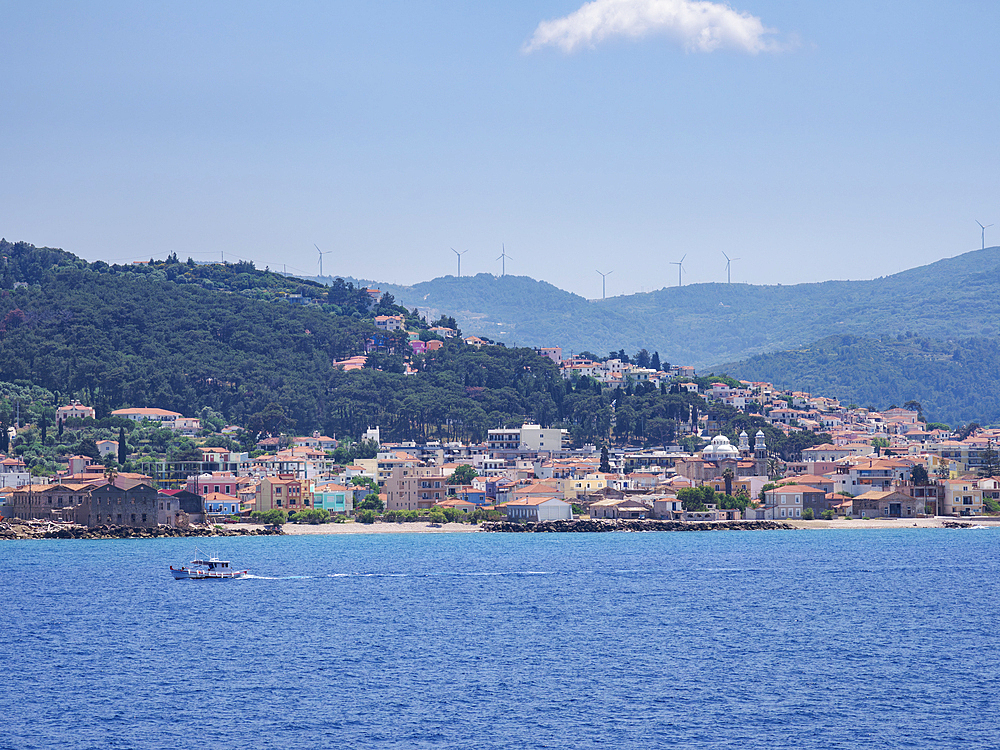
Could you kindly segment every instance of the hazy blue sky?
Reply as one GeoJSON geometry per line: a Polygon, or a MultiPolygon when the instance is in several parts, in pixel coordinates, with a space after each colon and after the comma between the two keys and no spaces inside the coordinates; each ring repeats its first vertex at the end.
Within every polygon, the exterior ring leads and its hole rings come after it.
{"type": "Polygon", "coordinates": [[[499,272],[501,242],[507,245],[509,273],[529,275],[590,297],[601,295],[597,269],[610,271],[608,295],[677,284],[676,260],[687,254],[685,283],[725,280],[724,250],[735,258],[733,281],[776,283],[880,276],[980,247],[979,221],[999,224],[986,232],[987,245],[1000,243],[1000,4],[996,0],[892,1],[735,0],[731,6],[687,0],[506,0],[502,2],[50,2],[0,2],[0,235],[116,262],[177,254],[203,260],[225,256],[315,274],[318,243],[328,272],[409,284],[456,271],[451,246],[465,251],[462,273],[499,272]]]}

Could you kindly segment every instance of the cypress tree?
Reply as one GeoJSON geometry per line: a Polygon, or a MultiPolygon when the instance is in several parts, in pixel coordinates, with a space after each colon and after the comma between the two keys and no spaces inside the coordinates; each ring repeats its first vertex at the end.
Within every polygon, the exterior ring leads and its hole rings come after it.
{"type": "Polygon", "coordinates": [[[126,461],[128,453],[125,437],[124,428],[120,427],[118,439],[118,462],[120,465],[124,465],[126,461]]]}

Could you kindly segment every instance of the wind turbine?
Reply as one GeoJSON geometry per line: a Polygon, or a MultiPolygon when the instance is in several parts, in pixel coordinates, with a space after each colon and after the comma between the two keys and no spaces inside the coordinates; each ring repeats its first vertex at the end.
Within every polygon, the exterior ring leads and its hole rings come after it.
{"type": "Polygon", "coordinates": [[[602,299],[606,299],[606,277],[612,273],[613,273],[613,270],[605,273],[599,271],[595,271],[602,276],[602,299]]]}
{"type": "Polygon", "coordinates": [[[686,253],[679,262],[669,262],[673,265],[678,265],[678,281],[679,279],[678,287],[682,286],[682,277],[683,263],[686,258],[686,253]]]}
{"type": "Polygon", "coordinates": [[[457,257],[458,267],[458,277],[461,278],[461,258],[468,250],[460,252],[457,251],[453,248],[451,248],[457,257]]]}
{"type": "Polygon", "coordinates": [[[506,275],[505,274],[505,260],[512,257],[505,253],[505,247],[502,243],[502,254],[496,260],[502,260],[502,276],[506,275]]]}
{"type": "Polygon", "coordinates": [[[314,246],[317,250],[319,254],[319,276],[323,277],[322,259],[324,254],[329,254],[334,251],[321,251],[314,242],[314,246]]]}
{"type": "Polygon", "coordinates": [[[977,219],[976,222],[981,228],[982,232],[982,249],[985,249],[985,228],[988,228],[994,226],[992,223],[988,225],[982,225],[977,219]]]}
{"type": "Polygon", "coordinates": [[[740,258],[735,258],[731,259],[724,251],[722,253],[727,261],[726,267],[727,275],[727,283],[731,283],[731,264],[732,262],[740,260],[740,258]]]}

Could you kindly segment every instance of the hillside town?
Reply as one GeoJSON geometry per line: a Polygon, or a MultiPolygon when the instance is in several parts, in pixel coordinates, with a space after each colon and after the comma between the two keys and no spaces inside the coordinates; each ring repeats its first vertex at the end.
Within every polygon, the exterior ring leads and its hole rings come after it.
{"type": "MultiPolygon", "coordinates": [[[[196,455],[177,460],[148,455],[131,463],[142,471],[123,471],[110,457],[129,462],[117,440],[96,441],[98,456],[71,455],[53,476],[36,477],[14,453],[0,459],[0,508],[4,517],[74,523],[91,527],[112,524],[143,528],[270,519],[321,522],[330,520],[503,519],[524,523],[575,518],[703,521],[974,516],[1000,512],[1000,464],[995,447],[1000,430],[974,428],[958,433],[925,424],[919,409],[898,407],[879,412],[804,392],[782,390],[763,382],[695,382],[694,367],[655,369],[610,358],[600,363],[577,356],[564,359],[558,347],[537,350],[557,364],[565,378],[589,377],[609,386],[638,382],[667,383],[703,398],[708,406],[685,430],[703,446],[693,452],[679,445],[634,449],[589,444],[572,448],[567,430],[531,424],[490,430],[485,443],[382,443],[377,425],[358,438],[372,448],[370,457],[345,457],[337,451],[345,441],[319,434],[262,436],[249,452],[199,444],[196,455]],[[831,441],[805,448],[791,461],[770,451],[764,431],[727,436],[713,415],[713,404],[761,417],[770,427],[787,435],[804,431],[829,435],[831,441]]],[[[153,407],[117,409],[111,415],[194,439],[201,429],[200,419],[153,407]]],[[[59,428],[95,419],[94,408],[73,400],[57,409],[59,428]]],[[[16,445],[18,430],[11,427],[9,438],[16,445]]],[[[230,424],[221,433],[239,431],[230,424]]]]}

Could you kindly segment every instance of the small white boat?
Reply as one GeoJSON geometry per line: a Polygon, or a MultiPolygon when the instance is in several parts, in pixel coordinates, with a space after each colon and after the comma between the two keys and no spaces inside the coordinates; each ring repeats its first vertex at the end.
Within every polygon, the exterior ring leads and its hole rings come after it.
{"type": "Polygon", "coordinates": [[[221,559],[216,555],[211,555],[204,560],[196,549],[195,560],[190,561],[189,565],[176,568],[170,565],[170,570],[175,580],[218,580],[240,578],[248,575],[248,570],[236,571],[230,567],[230,561],[221,559]]]}

